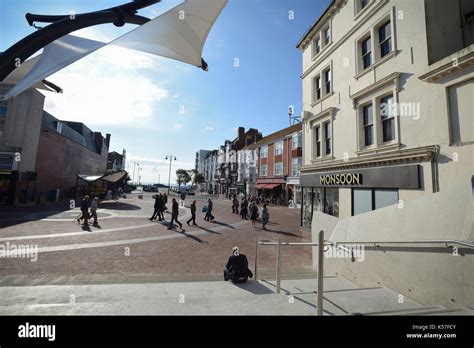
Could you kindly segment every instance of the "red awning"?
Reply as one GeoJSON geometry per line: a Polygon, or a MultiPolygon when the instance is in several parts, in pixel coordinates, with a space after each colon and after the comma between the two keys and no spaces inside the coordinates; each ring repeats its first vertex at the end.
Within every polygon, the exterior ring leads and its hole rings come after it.
{"type": "Polygon", "coordinates": [[[278,183],[274,184],[266,184],[265,187],[267,189],[273,189],[278,186],[282,185],[281,183],[278,183]]]}

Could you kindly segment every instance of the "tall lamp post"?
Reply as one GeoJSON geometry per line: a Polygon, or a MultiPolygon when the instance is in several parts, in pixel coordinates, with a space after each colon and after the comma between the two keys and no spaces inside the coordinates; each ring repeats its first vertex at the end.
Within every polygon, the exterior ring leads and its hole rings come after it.
{"type": "Polygon", "coordinates": [[[135,170],[136,166],[139,166],[139,163],[135,162],[134,163],[133,170],[133,174],[132,181],[135,186],[135,170]]]}
{"type": "Polygon", "coordinates": [[[137,172],[138,180],[138,185],[140,185],[141,180],[141,176],[140,174],[143,168],[141,167],[139,167],[137,172]]]}
{"type": "Polygon", "coordinates": [[[173,160],[176,161],[176,157],[172,155],[167,155],[165,159],[170,161],[169,168],[169,172],[168,189],[168,196],[170,193],[170,185],[171,169],[171,164],[173,160]]]}

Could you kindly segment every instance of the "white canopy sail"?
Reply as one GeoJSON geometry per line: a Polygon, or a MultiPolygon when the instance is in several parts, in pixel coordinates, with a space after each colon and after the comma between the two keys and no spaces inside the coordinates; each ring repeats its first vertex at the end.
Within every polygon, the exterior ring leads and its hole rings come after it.
{"type": "MultiPolygon", "coordinates": [[[[228,0],[186,0],[186,1],[152,20],[109,43],[109,45],[115,45],[177,60],[199,67],[202,65],[202,53],[205,42],[212,27],[228,0]]],[[[46,46],[41,56],[35,61],[36,57],[27,61],[31,66],[16,68],[3,82],[7,80],[11,75],[18,77],[25,73],[25,68],[29,68],[28,73],[2,98],[6,100],[16,96],[29,88],[41,86],[41,81],[49,76],[102,47],[105,43],[69,35],[67,35],[46,46]]]]}

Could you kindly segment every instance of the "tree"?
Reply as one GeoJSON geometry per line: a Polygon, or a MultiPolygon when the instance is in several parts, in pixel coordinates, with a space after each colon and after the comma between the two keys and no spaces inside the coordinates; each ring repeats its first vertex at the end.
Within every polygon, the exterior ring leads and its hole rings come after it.
{"type": "Polygon", "coordinates": [[[190,175],[188,170],[182,169],[178,169],[176,172],[176,174],[178,186],[180,189],[181,184],[186,184],[191,181],[191,175],[190,175]]]}
{"type": "Polygon", "coordinates": [[[203,174],[197,172],[194,176],[194,184],[200,184],[205,182],[205,179],[203,174]]]}

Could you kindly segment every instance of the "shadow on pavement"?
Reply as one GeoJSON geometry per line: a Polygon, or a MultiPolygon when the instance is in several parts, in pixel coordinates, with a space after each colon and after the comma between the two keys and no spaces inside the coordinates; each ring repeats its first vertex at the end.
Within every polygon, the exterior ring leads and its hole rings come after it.
{"type": "Polygon", "coordinates": [[[214,231],[211,230],[201,226],[197,225],[196,227],[209,233],[217,234],[221,234],[221,233],[214,231]]]}
{"type": "Polygon", "coordinates": [[[250,280],[245,283],[233,283],[233,285],[247,291],[257,295],[269,294],[273,294],[273,291],[272,291],[265,286],[256,281],[254,281],[250,280]]]}
{"type": "Polygon", "coordinates": [[[264,230],[260,228],[259,230],[261,231],[268,232],[290,236],[299,238],[303,238],[303,236],[297,235],[293,233],[289,232],[275,230],[269,229],[264,230]]]}
{"type": "Polygon", "coordinates": [[[229,228],[235,229],[235,227],[229,224],[228,224],[221,222],[213,220],[212,221],[213,223],[218,225],[225,226],[229,228]]]}
{"type": "Polygon", "coordinates": [[[99,208],[103,209],[114,210],[141,210],[142,208],[136,205],[131,204],[127,203],[117,202],[104,202],[99,204],[99,208]]]}

